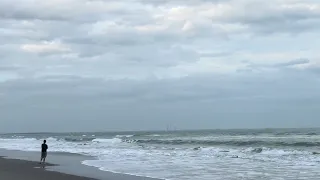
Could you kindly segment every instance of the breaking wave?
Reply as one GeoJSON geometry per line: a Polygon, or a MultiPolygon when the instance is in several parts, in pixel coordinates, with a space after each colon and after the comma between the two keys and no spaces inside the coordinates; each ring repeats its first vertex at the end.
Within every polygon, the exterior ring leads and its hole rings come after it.
{"type": "Polygon", "coordinates": [[[315,147],[320,146],[320,142],[307,142],[309,141],[301,142],[291,142],[279,141],[275,142],[271,141],[253,140],[252,141],[236,140],[225,141],[213,140],[188,140],[176,139],[172,140],[156,139],[137,139],[139,140],[131,139],[124,139],[123,142],[131,143],[148,144],[170,145],[186,145],[213,146],[217,145],[238,146],[269,146],[274,147],[272,146],[299,147],[315,147]]]}
{"type": "Polygon", "coordinates": [[[64,138],[62,139],[68,142],[86,142],[94,140],[96,138],[91,138],[87,137],[89,138],[83,137],[76,137],[72,138],[64,138]]]}

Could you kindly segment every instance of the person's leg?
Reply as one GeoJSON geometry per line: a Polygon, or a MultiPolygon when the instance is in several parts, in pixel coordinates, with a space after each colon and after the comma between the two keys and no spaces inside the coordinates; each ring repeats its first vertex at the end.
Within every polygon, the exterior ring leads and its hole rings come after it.
{"type": "Polygon", "coordinates": [[[44,158],[44,152],[41,152],[41,156],[40,163],[41,164],[44,158]]]}
{"type": "Polygon", "coordinates": [[[47,155],[47,152],[44,152],[43,157],[43,163],[45,164],[46,159],[47,155]]]}

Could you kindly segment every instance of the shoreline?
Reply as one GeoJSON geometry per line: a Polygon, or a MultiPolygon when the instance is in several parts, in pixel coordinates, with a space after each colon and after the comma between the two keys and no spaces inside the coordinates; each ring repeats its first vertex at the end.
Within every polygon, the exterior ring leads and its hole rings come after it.
{"type": "Polygon", "coordinates": [[[38,174],[41,176],[48,175],[43,179],[50,179],[51,175],[53,179],[69,180],[68,178],[64,179],[65,178],[61,176],[70,176],[70,180],[162,180],[160,179],[132,175],[110,172],[112,171],[103,171],[98,168],[81,164],[85,160],[95,159],[92,157],[78,154],[61,152],[55,153],[55,152],[48,154],[48,158],[44,169],[40,167],[39,161],[40,155],[38,152],[29,152],[13,150],[0,149],[0,179],[11,180],[18,180],[22,179],[31,180],[41,180],[44,178],[40,178],[33,176],[38,174]],[[21,176],[16,177],[18,173],[21,176]],[[29,171],[34,173],[29,174],[29,171]],[[6,173],[6,176],[2,175],[6,173]]]}

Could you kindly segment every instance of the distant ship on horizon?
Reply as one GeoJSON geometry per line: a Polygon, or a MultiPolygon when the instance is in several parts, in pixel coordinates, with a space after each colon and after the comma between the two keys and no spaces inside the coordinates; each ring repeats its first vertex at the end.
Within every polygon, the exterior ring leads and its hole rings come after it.
{"type": "Polygon", "coordinates": [[[169,125],[166,126],[166,131],[168,132],[173,131],[177,131],[177,128],[174,126],[172,127],[169,125]]]}

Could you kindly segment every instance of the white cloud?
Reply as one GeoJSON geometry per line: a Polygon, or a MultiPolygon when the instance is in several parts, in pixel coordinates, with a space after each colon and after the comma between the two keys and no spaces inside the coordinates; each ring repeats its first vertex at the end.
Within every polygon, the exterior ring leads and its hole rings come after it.
{"type": "Polygon", "coordinates": [[[70,52],[71,50],[70,48],[63,44],[59,42],[53,41],[49,42],[44,42],[37,44],[25,44],[21,46],[21,49],[24,51],[32,53],[61,53],[70,52]]]}

